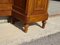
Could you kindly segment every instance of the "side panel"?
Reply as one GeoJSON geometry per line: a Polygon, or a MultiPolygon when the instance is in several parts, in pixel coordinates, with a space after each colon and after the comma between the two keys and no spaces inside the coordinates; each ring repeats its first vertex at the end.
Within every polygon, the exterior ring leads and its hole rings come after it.
{"type": "Polygon", "coordinates": [[[37,14],[42,13],[47,11],[48,1],[49,0],[29,0],[28,13],[29,14],[37,14]]]}
{"type": "Polygon", "coordinates": [[[25,13],[26,5],[26,0],[14,0],[14,2],[13,9],[17,11],[18,12],[22,13],[23,15],[25,13]]]}

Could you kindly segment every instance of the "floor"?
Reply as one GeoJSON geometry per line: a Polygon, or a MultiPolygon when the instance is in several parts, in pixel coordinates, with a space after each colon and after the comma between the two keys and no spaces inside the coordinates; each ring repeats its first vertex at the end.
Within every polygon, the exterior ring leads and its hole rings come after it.
{"type": "Polygon", "coordinates": [[[48,10],[49,16],[54,15],[59,15],[60,13],[60,1],[49,1],[49,2],[48,10]]]}
{"type": "MultiPolygon", "coordinates": [[[[49,19],[47,20],[47,23],[45,29],[43,29],[39,25],[41,25],[41,22],[37,22],[37,24],[36,23],[35,24],[33,24],[28,28],[29,29],[27,33],[24,33],[21,28],[22,27],[22,24],[20,22],[18,22],[14,25],[10,23],[7,23],[7,20],[3,20],[7,18],[5,16],[4,19],[0,18],[1,20],[0,20],[0,45],[60,45],[60,15],[57,16],[54,16],[54,17],[49,17],[49,19]]],[[[59,11],[60,11],[59,6],[56,7],[56,6],[53,8],[53,6],[51,7],[51,10],[50,10],[50,7],[49,7],[50,12],[49,12],[49,16],[57,14],[56,15],[59,14],[59,11]],[[57,8],[57,9],[55,9],[55,11],[53,10],[52,9],[57,8]],[[58,12],[56,12],[57,10],[58,12]],[[55,12],[53,13],[53,12],[55,12]],[[50,15],[50,14],[52,14],[50,15]],[[55,13],[56,12],[56,13],[55,13]]],[[[53,5],[56,4],[56,5],[59,5],[59,4],[57,4],[57,2],[56,3],[54,3],[55,1],[54,2],[53,1],[48,4],[52,4],[53,3],[53,5]]],[[[51,5],[48,5],[51,6],[51,5]]],[[[60,2],[59,3],[60,3],[60,2]]]]}

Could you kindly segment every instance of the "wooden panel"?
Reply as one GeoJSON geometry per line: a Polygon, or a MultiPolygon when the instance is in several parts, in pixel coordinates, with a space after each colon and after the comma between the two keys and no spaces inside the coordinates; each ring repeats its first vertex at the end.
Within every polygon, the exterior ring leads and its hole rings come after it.
{"type": "Polygon", "coordinates": [[[11,16],[12,6],[12,0],[0,0],[0,16],[11,16]]]}
{"type": "Polygon", "coordinates": [[[6,10],[8,11],[4,10],[0,10],[0,16],[11,16],[11,10],[6,10]]]}
{"type": "Polygon", "coordinates": [[[0,10],[12,10],[12,4],[0,4],[0,10]]]}
{"type": "Polygon", "coordinates": [[[26,0],[14,0],[14,4],[13,9],[14,9],[21,13],[25,13],[26,5],[26,0]]]}
{"type": "Polygon", "coordinates": [[[29,0],[29,6],[28,7],[29,11],[28,9],[29,14],[38,14],[43,13],[47,11],[47,8],[48,0],[29,0]]]}
{"type": "Polygon", "coordinates": [[[12,13],[13,16],[14,14],[14,17],[23,22],[26,22],[26,18],[25,15],[22,14],[15,10],[13,10],[12,13]]]}
{"type": "Polygon", "coordinates": [[[0,3],[12,3],[12,0],[0,0],[0,3]]]}
{"type": "Polygon", "coordinates": [[[48,14],[46,13],[44,14],[39,14],[31,16],[30,14],[29,21],[31,23],[36,22],[44,20],[47,20],[48,18],[48,14]]]}
{"type": "Polygon", "coordinates": [[[26,4],[25,6],[26,3],[26,0],[14,0],[14,5],[22,9],[25,9],[26,4]],[[23,5],[24,5],[24,6],[23,7],[23,5]]]}
{"type": "Polygon", "coordinates": [[[46,9],[46,2],[47,4],[46,0],[35,0],[34,5],[34,10],[38,11],[37,10],[39,11],[40,9],[41,11],[46,9]]]}

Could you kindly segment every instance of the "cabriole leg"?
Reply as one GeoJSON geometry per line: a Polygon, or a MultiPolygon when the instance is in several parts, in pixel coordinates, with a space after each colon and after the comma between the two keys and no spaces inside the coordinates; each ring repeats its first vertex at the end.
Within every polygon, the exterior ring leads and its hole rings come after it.
{"type": "Polygon", "coordinates": [[[46,23],[46,19],[45,21],[42,21],[42,28],[45,28],[46,23]]]}
{"type": "Polygon", "coordinates": [[[27,22],[25,25],[24,23],[24,27],[23,31],[26,33],[27,33],[29,25],[27,22]]]}

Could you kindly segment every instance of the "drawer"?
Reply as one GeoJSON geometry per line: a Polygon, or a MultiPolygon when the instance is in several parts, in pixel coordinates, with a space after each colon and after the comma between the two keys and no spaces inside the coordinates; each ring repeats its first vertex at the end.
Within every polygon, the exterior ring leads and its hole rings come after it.
{"type": "Polygon", "coordinates": [[[11,10],[0,10],[0,16],[11,16],[11,10]]]}
{"type": "Polygon", "coordinates": [[[0,3],[12,3],[12,0],[0,0],[0,3]]]}
{"type": "Polygon", "coordinates": [[[0,4],[0,10],[11,10],[12,8],[12,4],[0,4]]]}

